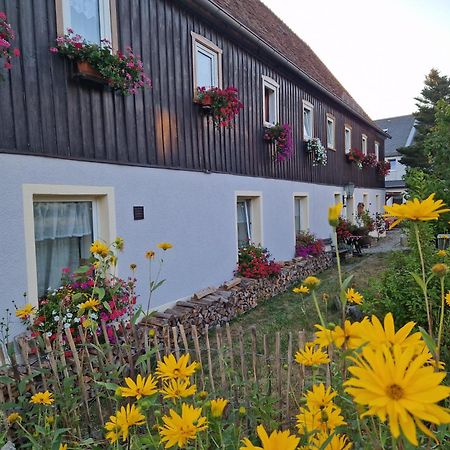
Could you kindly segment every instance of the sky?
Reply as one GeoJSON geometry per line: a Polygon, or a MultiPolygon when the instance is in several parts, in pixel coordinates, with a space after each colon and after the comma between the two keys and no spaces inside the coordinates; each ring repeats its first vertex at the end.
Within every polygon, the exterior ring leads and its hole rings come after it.
{"type": "Polygon", "coordinates": [[[414,97],[418,96],[424,85],[425,77],[433,67],[439,70],[442,75],[450,76],[450,0],[261,0],[275,13],[300,37],[307,43],[373,120],[410,114],[416,110],[414,97]]]}

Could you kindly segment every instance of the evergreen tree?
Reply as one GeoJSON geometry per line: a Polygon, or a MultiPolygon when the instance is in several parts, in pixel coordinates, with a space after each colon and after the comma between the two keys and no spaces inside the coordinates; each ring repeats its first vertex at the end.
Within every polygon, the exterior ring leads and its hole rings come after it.
{"type": "Polygon", "coordinates": [[[414,114],[416,121],[416,133],[413,145],[397,150],[403,155],[400,162],[408,166],[421,168],[427,171],[431,170],[431,161],[432,155],[430,155],[424,143],[426,138],[435,123],[436,106],[439,100],[450,101],[450,78],[446,76],[441,76],[438,70],[432,69],[425,79],[425,85],[421,92],[420,96],[415,98],[418,110],[414,114]]]}

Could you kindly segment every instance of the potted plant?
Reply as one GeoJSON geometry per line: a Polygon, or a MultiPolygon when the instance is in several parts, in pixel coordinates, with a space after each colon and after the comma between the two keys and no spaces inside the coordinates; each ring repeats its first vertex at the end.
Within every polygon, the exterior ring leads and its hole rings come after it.
{"type": "Polygon", "coordinates": [[[377,170],[377,173],[381,176],[386,176],[389,174],[391,167],[390,162],[388,161],[379,161],[376,166],[377,170]]]}
{"type": "Polygon", "coordinates": [[[65,35],[56,39],[56,46],[50,48],[50,52],[62,55],[74,61],[75,69],[75,76],[97,82],[107,84],[114,90],[118,91],[124,95],[136,94],[140,90],[151,86],[151,81],[145,73],[143,68],[143,64],[139,56],[135,55],[130,47],[127,47],[125,53],[119,52],[113,53],[111,45],[108,40],[103,40],[101,45],[89,43],[78,34],[74,34],[72,29],[68,29],[68,33],[65,35]]]}
{"type": "Polygon", "coordinates": [[[351,149],[347,154],[347,158],[349,162],[354,162],[358,169],[362,169],[363,165],[363,161],[365,157],[365,156],[359,149],[353,148],[355,149],[351,149]]]}
{"type": "Polygon", "coordinates": [[[197,91],[196,101],[206,110],[211,113],[212,119],[215,126],[218,127],[231,128],[235,117],[239,112],[243,105],[238,96],[238,91],[234,86],[230,86],[224,89],[213,87],[208,89],[204,87],[199,87],[197,91]]]}
{"type": "MultiPolygon", "coordinates": [[[[15,35],[14,31],[11,26],[7,21],[7,17],[5,13],[0,11],[0,59],[5,58],[4,62],[3,67],[9,70],[12,68],[12,58],[20,56],[20,49],[11,47],[11,42],[15,39],[15,35]]],[[[4,79],[1,73],[0,75],[0,80],[4,79]]]]}
{"type": "Polygon", "coordinates": [[[312,138],[306,141],[306,151],[312,154],[313,160],[313,166],[317,166],[319,165],[326,166],[328,161],[326,148],[324,147],[319,138],[312,138]]]}
{"type": "Polygon", "coordinates": [[[264,141],[270,144],[274,144],[275,148],[274,158],[278,161],[283,161],[287,159],[292,155],[293,151],[292,133],[291,128],[289,124],[285,124],[281,125],[277,123],[277,124],[269,128],[266,128],[264,132],[264,141]]]}

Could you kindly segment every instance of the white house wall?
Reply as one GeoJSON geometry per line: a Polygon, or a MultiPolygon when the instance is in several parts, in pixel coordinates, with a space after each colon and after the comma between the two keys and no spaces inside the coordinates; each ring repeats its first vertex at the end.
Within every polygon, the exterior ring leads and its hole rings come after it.
{"type": "MultiPolygon", "coordinates": [[[[125,250],[119,259],[119,275],[124,278],[130,274],[129,264],[137,263],[138,293],[143,304],[147,298],[148,263],[143,254],[150,249],[156,250],[156,243],[163,241],[171,242],[174,248],[164,253],[163,277],[168,281],[155,295],[151,304],[156,308],[188,296],[201,288],[220,284],[233,276],[237,257],[236,196],[239,191],[261,194],[262,228],[262,244],[269,249],[276,260],[287,260],[294,256],[294,209],[293,194],[308,193],[309,213],[309,229],[323,239],[330,236],[330,228],[327,221],[327,208],[334,202],[335,194],[343,192],[341,187],[251,177],[92,163],[27,156],[0,154],[1,207],[0,212],[1,247],[0,256],[0,279],[1,297],[0,316],[4,316],[6,307],[12,309],[12,299],[19,305],[23,304],[23,294],[27,289],[27,265],[23,197],[23,186],[28,184],[98,186],[113,188],[115,200],[116,232],[125,239],[125,250]],[[137,204],[145,207],[145,220],[133,221],[133,208],[137,204]]],[[[380,208],[384,199],[384,190],[355,188],[354,205],[363,201],[363,194],[368,194],[369,211],[375,214],[378,200],[380,208]]],[[[19,329],[16,321],[12,331],[19,329]]]]}

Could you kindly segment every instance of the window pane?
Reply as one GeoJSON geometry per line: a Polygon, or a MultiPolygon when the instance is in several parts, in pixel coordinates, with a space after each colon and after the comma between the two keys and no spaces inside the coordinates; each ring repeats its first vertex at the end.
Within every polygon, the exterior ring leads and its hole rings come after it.
{"type": "Polygon", "coordinates": [[[99,0],[70,0],[70,26],[74,31],[74,32],[83,36],[87,41],[100,44],[100,40],[102,36],[100,36],[100,23],[99,0]]]}
{"type": "Polygon", "coordinates": [[[250,242],[251,238],[250,223],[250,200],[246,200],[242,201],[237,201],[237,217],[238,239],[238,247],[246,245],[250,242]]]}
{"type": "Polygon", "coordinates": [[[329,147],[334,148],[334,123],[333,121],[328,119],[327,122],[327,142],[329,147]]]}
{"type": "Polygon", "coordinates": [[[295,229],[297,235],[301,230],[301,200],[300,198],[296,198],[295,201],[295,229]]]}
{"type": "Polygon", "coordinates": [[[196,60],[197,66],[197,83],[199,87],[204,87],[209,88],[217,85],[215,74],[215,59],[213,55],[197,47],[197,55],[196,60]]]}
{"type": "Polygon", "coordinates": [[[349,129],[345,129],[345,147],[346,151],[350,150],[351,148],[351,133],[349,129]]]}
{"type": "Polygon", "coordinates": [[[36,252],[38,291],[39,296],[43,296],[49,287],[56,288],[60,286],[61,274],[62,269],[67,267],[74,271],[84,259],[88,259],[90,255],[89,250],[93,237],[92,202],[34,202],[34,221],[36,252]]]}
{"type": "Polygon", "coordinates": [[[396,170],[397,162],[397,160],[395,159],[389,159],[388,161],[390,162],[391,170],[391,171],[396,170]]]}
{"type": "Polygon", "coordinates": [[[303,113],[304,133],[304,137],[310,139],[308,138],[312,138],[312,111],[306,108],[305,107],[303,113]]]}
{"type": "Polygon", "coordinates": [[[264,89],[264,120],[269,123],[272,123],[271,118],[271,103],[270,98],[273,93],[273,92],[270,88],[266,87],[264,89]]]}

